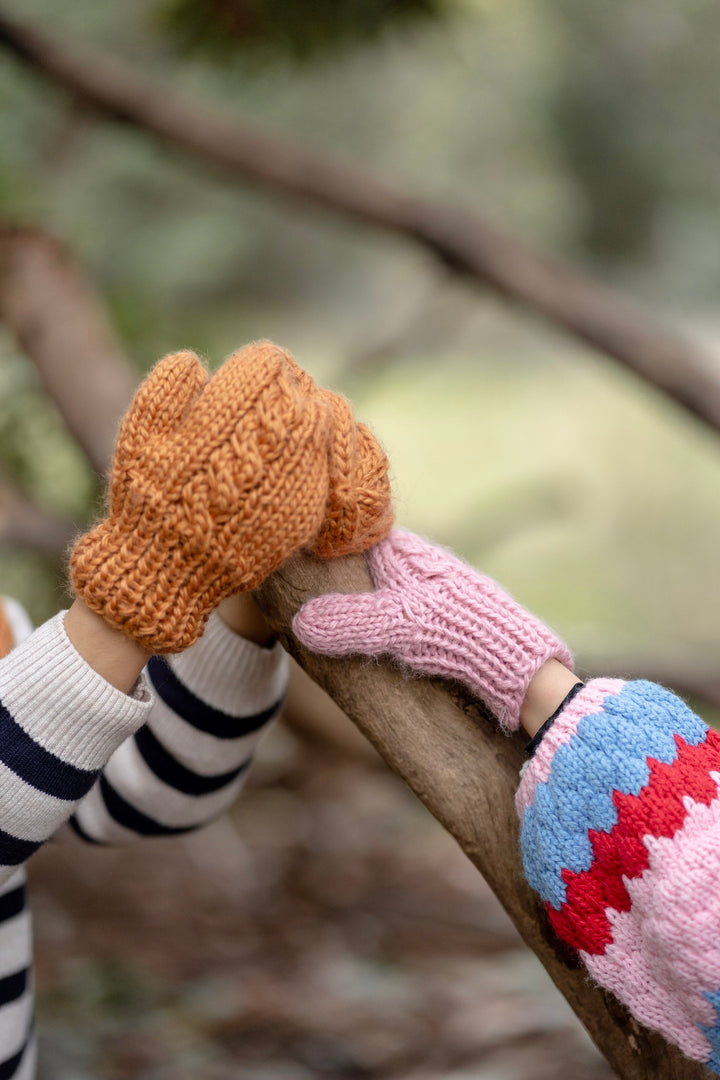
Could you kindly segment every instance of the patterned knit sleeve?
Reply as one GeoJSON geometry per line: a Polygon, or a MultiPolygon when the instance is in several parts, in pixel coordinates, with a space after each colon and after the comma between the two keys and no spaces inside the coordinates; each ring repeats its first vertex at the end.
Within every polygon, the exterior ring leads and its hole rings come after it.
{"type": "Polygon", "coordinates": [[[521,821],[521,846],[526,878],[540,896],[556,934],[577,950],[592,978],[623,1001],[637,1019],[677,1045],[687,1055],[720,1072],[720,899],[720,737],[672,693],[651,682],[597,679],[578,690],[560,712],[523,771],[516,802],[521,821]]]}
{"type": "Polygon", "coordinates": [[[248,641],[230,630],[216,613],[211,616],[203,637],[183,654],[152,658],[145,672],[154,697],[147,723],[119,747],[69,823],[76,834],[90,843],[125,844],[144,837],[180,834],[199,828],[222,813],[236,798],[245,781],[258,742],[280,710],[287,685],[287,658],[279,644],[267,649],[248,641]]]}

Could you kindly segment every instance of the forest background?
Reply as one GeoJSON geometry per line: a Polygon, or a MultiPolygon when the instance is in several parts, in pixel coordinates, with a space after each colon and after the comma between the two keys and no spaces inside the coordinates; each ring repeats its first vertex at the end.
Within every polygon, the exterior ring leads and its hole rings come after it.
{"type": "MultiPolygon", "coordinates": [[[[711,683],[717,668],[720,513],[718,435],[614,362],[445,267],[422,246],[228,178],[127,125],[108,122],[0,49],[0,202],[3,225],[39,226],[64,242],[101,295],[139,378],[162,353],[189,345],[217,365],[239,343],[266,336],[285,345],[318,380],[346,393],[389,450],[401,523],[449,545],[499,580],[569,640],[583,669],[670,672],[691,685],[711,683]]],[[[278,733],[229,834],[129,855],[104,854],[58,893],[52,853],[38,871],[39,968],[47,1076],[253,1076],[253,1080],[430,1076],[468,1080],[545,1075],[572,1058],[577,1077],[607,1075],[448,837],[358,748],[316,747],[294,729],[278,733]],[[235,845],[236,878],[216,882],[210,904],[219,928],[204,967],[185,939],[187,906],[157,897],[193,895],[192,866],[213,846],[235,845]],[[279,993],[296,976],[326,987],[326,1023],[317,1031],[279,993]],[[151,867],[159,880],[154,913],[134,909],[135,935],[121,929],[139,882],[151,867]],[[438,1059],[428,1067],[426,1022],[433,1013],[447,1018],[433,1034],[438,1059]],[[399,1009],[382,1041],[372,1001],[399,1009]],[[287,921],[294,928],[280,958],[277,938],[287,921]],[[269,1002],[258,1020],[253,978],[269,1002]],[[113,882],[118,901],[108,922],[107,893],[113,882]],[[403,938],[393,920],[418,927],[403,938]]],[[[718,357],[720,149],[716,128],[720,90],[720,10],[709,0],[636,0],[611,8],[597,0],[425,0],[392,5],[239,3],[232,0],[127,0],[122,4],[4,0],[1,11],[126,60],[171,90],[392,182],[399,189],[469,208],[538,249],[553,252],[634,298],[718,357]],[[248,26],[227,16],[237,9],[255,12],[248,26]]],[[[9,333],[0,335],[0,464],[4,478],[46,510],[80,526],[97,508],[97,479],[44,390],[36,369],[9,333]]],[[[38,622],[66,602],[57,557],[7,544],[0,555],[0,591],[20,598],[38,622]]]]}

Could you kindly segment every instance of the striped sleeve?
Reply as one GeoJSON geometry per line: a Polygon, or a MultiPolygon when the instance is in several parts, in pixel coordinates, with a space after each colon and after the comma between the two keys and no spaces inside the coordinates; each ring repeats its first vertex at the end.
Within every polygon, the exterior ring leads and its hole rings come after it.
{"type": "Polygon", "coordinates": [[[200,827],[219,815],[235,800],[244,783],[255,749],[266,728],[280,710],[287,685],[287,658],[279,645],[266,649],[233,633],[216,613],[210,618],[204,636],[183,654],[166,658],[152,657],[145,674],[154,696],[147,723],[118,748],[69,823],[76,834],[88,842],[111,844],[129,843],[146,836],[165,836],[185,833],[200,827]]]}
{"type": "Polygon", "coordinates": [[[138,729],[149,714],[151,697],[142,683],[128,696],[110,685],[82,659],[65,635],[63,611],[18,644],[0,663],[0,885],[7,881],[21,864],[69,818],[78,802],[85,797],[116,748],[138,729]]]}
{"type": "Polygon", "coordinates": [[[521,847],[526,878],[540,895],[555,933],[576,949],[592,977],[622,1001],[639,1020],[720,1075],[720,738],[675,695],[652,682],[595,679],[579,690],[561,711],[523,771],[516,802],[521,819],[521,847]]]}
{"type": "Polygon", "coordinates": [[[150,694],[142,686],[130,697],[111,687],[80,658],[65,634],[63,612],[34,632],[27,616],[16,602],[3,597],[2,612],[9,625],[14,648],[0,663],[0,926],[0,1080],[34,1080],[36,1059],[31,915],[26,901],[25,868],[20,864],[64,822],[92,784],[114,749],[142,724],[150,709],[150,694]]]}
{"type": "Polygon", "coordinates": [[[30,1080],[34,1076],[35,1044],[33,1021],[32,938],[31,915],[26,903],[25,870],[21,866],[0,889],[0,1080],[30,1080]]]}

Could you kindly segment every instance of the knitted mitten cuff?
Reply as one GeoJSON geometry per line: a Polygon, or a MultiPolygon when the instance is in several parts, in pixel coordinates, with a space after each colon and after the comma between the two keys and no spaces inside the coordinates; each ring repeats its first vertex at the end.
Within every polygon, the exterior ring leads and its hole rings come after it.
{"type": "Polygon", "coordinates": [[[661,1033],[689,1056],[720,1070],[720,903],[716,895],[720,871],[720,739],[672,693],[652,683],[602,679],[589,682],[571,699],[524,768],[516,802],[521,821],[521,846],[526,878],[541,896],[556,934],[577,950],[592,978],[623,1001],[640,1022],[661,1033]]]}
{"type": "Polygon", "coordinates": [[[556,658],[571,669],[573,661],[567,648],[553,632],[513,600],[497,583],[474,570],[447,550],[432,545],[411,533],[395,529],[390,536],[368,552],[368,563],[376,589],[374,593],[323,596],[307,602],[294,619],[294,631],[303,644],[317,652],[338,655],[357,653],[373,655],[388,654],[416,671],[462,681],[488,706],[505,730],[518,728],[520,709],[532,677],[549,658],[556,658]]]}

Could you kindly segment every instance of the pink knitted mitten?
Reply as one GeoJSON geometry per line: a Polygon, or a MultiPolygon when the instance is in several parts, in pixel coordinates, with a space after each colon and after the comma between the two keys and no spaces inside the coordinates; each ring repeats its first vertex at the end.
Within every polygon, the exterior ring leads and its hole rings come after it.
{"type": "Polygon", "coordinates": [[[556,658],[572,669],[572,658],[566,646],[543,624],[514,601],[492,579],[481,575],[446,549],[432,545],[407,531],[396,530],[366,554],[376,591],[371,593],[325,595],[308,601],[295,616],[293,628],[298,640],[314,651],[331,655],[366,654],[374,656],[386,654],[422,673],[460,680],[487,705],[505,730],[518,729],[520,709],[532,677],[547,659],[556,658]]]}

